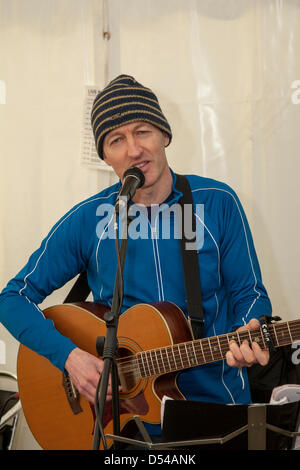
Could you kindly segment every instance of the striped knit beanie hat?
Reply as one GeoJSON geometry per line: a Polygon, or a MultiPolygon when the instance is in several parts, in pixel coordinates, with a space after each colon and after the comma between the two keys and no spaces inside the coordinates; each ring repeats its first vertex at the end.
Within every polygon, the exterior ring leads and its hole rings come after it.
{"type": "Polygon", "coordinates": [[[165,133],[169,136],[169,144],[172,138],[172,134],[171,129],[161,109],[157,98],[153,92],[136,81],[133,77],[125,75],[120,75],[109,83],[96,97],[93,104],[91,115],[91,122],[96,144],[96,148],[99,156],[103,159],[103,141],[106,134],[116,128],[137,121],[145,121],[155,126],[165,133]]]}

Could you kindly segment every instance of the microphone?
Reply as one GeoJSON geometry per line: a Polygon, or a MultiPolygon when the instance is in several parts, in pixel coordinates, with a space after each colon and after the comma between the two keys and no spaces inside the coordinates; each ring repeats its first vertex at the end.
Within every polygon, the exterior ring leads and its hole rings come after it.
{"type": "Polygon", "coordinates": [[[133,198],[137,189],[143,186],[145,179],[144,173],[137,167],[133,167],[125,171],[123,177],[123,183],[116,202],[115,208],[117,215],[119,211],[126,207],[129,200],[133,198]]]}

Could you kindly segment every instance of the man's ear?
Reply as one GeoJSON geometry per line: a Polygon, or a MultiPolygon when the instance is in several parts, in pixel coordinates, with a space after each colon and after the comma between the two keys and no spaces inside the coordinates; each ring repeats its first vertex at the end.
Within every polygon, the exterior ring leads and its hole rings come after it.
{"type": "Polygon", "coordinates": [[[164,142],[164,146],[166,147],[168,146],[170,142],[170,138],[167,133],[163,131],[162,134],[163,134],[164,142]]]}

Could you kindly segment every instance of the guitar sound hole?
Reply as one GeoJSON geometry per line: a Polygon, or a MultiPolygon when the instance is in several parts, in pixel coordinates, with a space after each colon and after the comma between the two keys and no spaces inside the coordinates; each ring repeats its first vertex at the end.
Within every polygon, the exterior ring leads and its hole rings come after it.
{"type": "Polygon", "coordinates": [[[130,390],[134,389],[140,378],[139,371],[137,364],[137,360],[134,354],[129,350],[125,348],[119,348],[118,351],[117,356],[118,372],[120,384],[122,387],[122,392],[127,394],[130,390]]]}

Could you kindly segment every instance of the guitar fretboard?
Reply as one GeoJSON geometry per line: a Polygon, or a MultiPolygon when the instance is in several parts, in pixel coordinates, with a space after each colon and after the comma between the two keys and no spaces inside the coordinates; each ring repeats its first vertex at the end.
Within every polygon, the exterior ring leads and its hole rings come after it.
{"type": "MultiPolygon", "coordinates": [[[[261,328],[254,330],[247,330],[239,332],[235,332],[213,337],[205,338],[150,350],[137,353],[136,357],[141,378],[151,377],[196,366],[218,361],[224,359],[229,347],[230,341],[235,340],[240,346],[244,340],[248,341],[250,345],[254,342],[258,343],[262,349],[268,349],[265,336],[261,328]]],[[[281,346],[288,345],[300,340],[300,320],[293,320],[295,321],[284,322],[268,325],[271,340],[275,348],[281,346]]]]}

